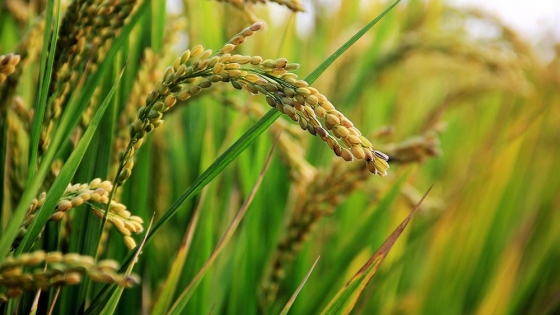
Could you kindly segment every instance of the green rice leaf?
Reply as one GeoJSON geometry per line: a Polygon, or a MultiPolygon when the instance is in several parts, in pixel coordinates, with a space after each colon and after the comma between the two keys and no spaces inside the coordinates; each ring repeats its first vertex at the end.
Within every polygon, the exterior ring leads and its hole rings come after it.
{"type": "Polygon", "coordinates": [[[209,258],[188,286],[181,294],[172,307],[168,314],[173,315],[179,315],[184,313],[184,309],[199,284],[210,267],[214,262],[218,256],[223,250],[225,246],[231,239],[233,235],[247,211],[262,182],[270,163],[275,146],[271,150],[257,180],[247,198],[237,213],[230,225],[217,245],[209,258]]]}
{"type": "Polygon", "coordinates": [[[30,146],[29,169],[27,181],[29,186],[34,177],[36,169],[36,165],[38,154],[40,134],[45,111],[48,101],[49,86],[50,86],[54,62],[56,45],[59,32],[60,12],[61,8],[60,5],[61,1],[49,1],[46,8],[45,25],[43,37],[43,44],[41,56],[41,65],[39,77],[39,81],[35,107],[35,113],[30,133],[31,137],[30,146]],[[54,18],[54,24],[51,30],[50,26],[54,18]],[[57,7],[56,11],[53,11],[56,2],[57,7]],[[48,47],[52,49],[48,53],[48,47]]]}
{"type": "Polygon", "coordinates": [[[162,314],[166,313],[170,306],[177,287],[177,284],[179,280],[193,239],[201,209],[202,201],[205,195],[205,191],[203,191],[197,207],[190,221],[182,242],[179,248],[170,270],[169,274],[166,279],[165,284],[162,291],[154,305],[152,312],[155,314],[162,314]]]}
{"type": "Polygon", "coordinates": [[[400,0],[396,0],[380,14],[366,25],[339,48],[323,62],[311,73],[307,76],[305,80],[310,84],[316,80],[329,66],[349,48],[365,34],[369,30],[376,24],[395,6],[400,2],[400,0]]]}
{"type": "Polygon", "coordinates": [[[284,315],[288,314],[289,311],[299,293],[307,281],[315,267],[318,262],[320,258],[320,255],[315,261],[309,271],[304,278],[294,293],[284,307],[280,313],[280,315],[284,315]]]}

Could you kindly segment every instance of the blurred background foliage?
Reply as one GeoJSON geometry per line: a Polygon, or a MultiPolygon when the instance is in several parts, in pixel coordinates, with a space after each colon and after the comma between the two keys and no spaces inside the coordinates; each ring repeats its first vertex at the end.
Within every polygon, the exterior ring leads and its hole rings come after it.
{"type": "MultiPolygon", "coordinates": [[[[550,60],[543,60],[530,43],[490,14],[453,8],[440,1],[408,1],[401,3],[342,56],[313,85],[375,142],[373,146],[391,156],[389,176],[382,178],[368,174],[361,162],[341,164],[318,138],[311,137],[283,117],[210,184],[198,198],[185,206],[145,249],[135,269],[142,279],[141,285],[124,292],[117,313],[149,313],[164,285],[197,206],[201,213],[177,286],[180,293],[203,265],[251,189],[280,130],[283,137],[261,187],[235,235],[206,276],[185,309],[188,314],[236,314],[277,313],[292,294],[319,254],[321,259],[294,304],[292,314],[313,314],[324,308],[344,283],[359,269],[433,184],[432,190],[358,302],[354,314],[554,314],[560,312],[560,144],[560,48],[550,60]],[[474,22],[488,29],[487,37],[476,37],[466,26],[474,22]]],[[[297,74],[303,78],[389,4],[381,1],[346,1],[339,6],[316,0],[305,12],[294,13],[275,3],[247,5],[241,9],[230,3],[184,0],[167,13],[155,0],[149,15],[134,30],[114,67],[128,57],[129,66],[115,98],[125,105],[138,70],[144,61],[144,48],[152,46],[161,73],[183,49],[199,44],[216,49],[257,18],[267,23],[267,29],[248,39],[238,52],[270,58],[284,57],[302,65],[297,74]],[[295,15],[312,15],[308,29],[297,28],[295,15]]],[[[261,96],[249,96],[223,84],[174,108],[138,155],[133,175],[123,188],[119,201],[147,221],[155,210],[156,220],[205,168],[263,114],[268,106],[261,96]]],[[[14,4],[30,5],[25,1],[6,0],[1,6],[1,54],[12,52],[30,24],[29,9],[18,15],[14,4]]],[[[36,68],[29,66],[17,91],[23,104],[33,104],[36,68]]],[[[86,182],[92,179],[95,145],[72,182],[86,182]]],[[[120,259],[127,253],[121,241],[108,243],[104,256],[120,259]]],[[[80,250],[80,231],[67,222],[68,248],[80,250]]],[[[72,288],[62,290],[60,301],[71,300],[76,295],[72,288]]],[[[1,223],[5,226],[10,207],[5,199],[1,223]]],[[[72,221],[85,220],[88,212],[73,213],[72,221]]],[[[22,119],[15,129],[26,129],[22,119]]],[[[17,115],[17,107],[12,107],[9,115],[17,115]]]]}

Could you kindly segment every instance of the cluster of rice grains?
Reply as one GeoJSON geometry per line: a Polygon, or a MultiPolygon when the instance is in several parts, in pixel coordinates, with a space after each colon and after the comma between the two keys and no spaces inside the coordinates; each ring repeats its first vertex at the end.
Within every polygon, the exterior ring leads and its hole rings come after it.
{"type": "Polygon", "coordinates": [[[87,72],[95,72],[101,58],[124,23],[126,19],[133,11],[137,0],[91,0],[89,1],[73,1],[68,8],[63,19],[58,40],[56,46],[52,80],[49,89],[49,97],[53,98],[46,111],[40,141],[40,151],[45,152],[49,145],[56,121],[61,115],[72,91],[83,72],[87,62],[87,72]]]}
{"type": "Polygon", "coordinates": [[[0,84],[2,84],[10,74],[14,73],[16,69],[16,65],[20,62],[20,55],[8,54],[6,55],[0,55],[0,84]]]}
{"type": "Polygon", "coordinates": [[[117,262],[110,260],[104,260],[96,262],[92,257],[75,254],[63,254],[59,252],[54,252],[46,253],[42,251],[37,251],[32,253],[23,254],[17,257],[9,257],[0,264],[0,287],[7,287],[6,291],[0,294],[0,304],[7,302],[8,299],[22,295],[25,292],[40,290],[45,290],[52,287],[58,287],[66,285],[75,285],[80,283],[83,276],[87,275],[92,281],[111,284],[115,284],[124,287],[130,287],[139,283],[138,277],[134,275],[123,275],[116,273],[119,267],[117,262]]]}
{"type": "Polygon", "coordinates": [[[308,86],[307,82],[293,78],[293,76],[283,75],[278,88],[282,88],[275,91],[276,86],[265,83],[261,80],[254,82],[254,87],[261,87],[258,91],[262,93],[263,85],[268,93],[266,97],[268,104],[274,107],[294,120],[299,122],[301,128],[307,130],[310,134],[319,136],[334,152],[338,156],[347,161],[351,161],[355,158],[366,161],[368,169],[371,173],[383,176],[387,175],[388,163],[388,156],[381,152],[373,149],[371,144],[352,123],[329,102],[326,97],[313,88],[308,86]],[[324,120],[324,128],[321,124],[318,118],[324,120]]]}
{"type": "Polygon", "coordinates": [[[116,128],[117,133],[113,141],[113,153],[111,156],[111,169],[110,173],[112,177],[116,173],[119,163],[118,152],[126,150],[130,138],[128,126],[136,117],[136,114],[139,108],[145,105],[145,96],[152,91],[154,83],[162,76],[165,66],[169,63],[168,60],[172,60],[171,54],[172,50],[172,46],[178,39],[181,30],[185,28],[185,20],[178,18],[166,25],[166,32],[159,54],[150,48],[146,48],[133,86],[125,106],[119,115],[118,122],[116,128]]]}
{"type": "MultiPolygon", "coordinates": [[[[104,218],[106,208],[109,201],[109,194],[112,190],[113,186],[111,182],[102,180],[98,178],[93,180],[88,184],[81,184],[69,185],[50,216],[50,221],[57,221],[62,219],[67,211],[85,204],[91,206],[95,215],[100,218],[104,218]]],[[[124,242],[128,249],[132,249],[136,247],[136,242],[131,236],[132,233],[139,233],[143,231],[143,221],[140,217],[132,215],[123,204],[111,200],[109,208],[109,212],[106,216],[108,222],[112,223],[118,231],[124,237],[124,242]]],[[[25,234],[28,228],[35,218],[38,211],[44,204],[47,194],[43,192],[39,197],[33,200],[28,210],[17,237],[12,247],[17,247],[25,234]]]]}
{"type": "Polygon", "coordinates": [[[280,58],[275,60],[254,56],[231,54],[234,48],[244,42],[246,37],[250,36],[264,27],[264,23],[258,22],[240,32],[215,53],[211,49],[205,50],[201,45],[186,51],[176,59],[173,66],[166,69],[163,79],[157,82],[154,89],[148,94],[145,105],[138,110],[138,118],[130,126],[130,141],[126,149],[119,156],[120,164],[117,177],[117,185],[121,186],[131,174],[133,165],[132,156],[141,145],[144,136],[163,123],[163,114],[179,101],[184,101],[219,82],[229,82],[238,90],[244,89],[253,94],[262,94],[266,96],[267,103],[289,117],[294,121],[299,122],[300,127],[313,135],[319,136],[339,157],[351,162],[354,158],[366,161],[368,170],[375,175],[386,176],[388,167],[388,156],[381,152],[373,149],[371,144],[353,124],[350,120],[337,110],[325,96],[292,73],[299,65],[280,58]],[[195,56],[197,61],[189,63],[195,56]],[[324,120],[324,127],[319,120],[324,120]]]}

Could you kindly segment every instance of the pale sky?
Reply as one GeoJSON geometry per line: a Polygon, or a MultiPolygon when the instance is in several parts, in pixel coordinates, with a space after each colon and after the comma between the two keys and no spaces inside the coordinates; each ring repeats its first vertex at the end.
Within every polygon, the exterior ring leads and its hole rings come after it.
{"type": "Polygon", "coordinates": [[[543,37],[554,36],[556,41],[560,41],[560,0],[446,0],[450,3],[459,6],[472,6],[485,9],[486,11],[493,12],[501,18],[506,24],[510,25],[521,33],[525,38],[541,40],[543,37]]]}

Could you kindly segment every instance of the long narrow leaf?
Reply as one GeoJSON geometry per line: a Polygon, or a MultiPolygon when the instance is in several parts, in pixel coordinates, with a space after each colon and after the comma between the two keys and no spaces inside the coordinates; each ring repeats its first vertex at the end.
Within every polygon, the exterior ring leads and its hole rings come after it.
{"type": "Polygon", "coordinates": [[[381,264],[415,213],[416,213],[424,199],[432,188],[430,188],[407,217],[393,232],[375,253],[366,263],[342,289],[338,293],[330,302],[322,313],[326,315],[337,314],[349,314],[352,310],[363,291],[375,274],[381,264]]]}
{"type": "Polygon", "coordinates": [[[168,313],[171,315],[178,315],[183,314],[183,310],[194,293],[194,291],[202,280],[206,272],[222,251],[233,235],[247,211],[258,190],[270,163],[275,146],[271,150],[260,174],[249,195],[239,210],[228,228],[214,250],[214,251],[204,265],[199,271],[191,282],[179,297],[168,313]]]}
{"type": "Polygon", "coordinates": [[[43,37],[43,44],[41,58],[41,67],[37,94],[36,98],[35,111],[31,131],[30,152],[27,183],[30,184],[33,179],[35,174],[41,128],[45,110],[48,103],[47,99],[52,75],[55,55],[56,43],[58,39],[60,16],[60,1],[49,1],[47,4],[45,20],[46,19],[43,37]],[[53,17],[55,22],[51,30],[51,26],[53,17]],[[58,8],[53,12],[55,2],[58,8]],[[50,46],[51,52],[47,51],[50,46]],[[48,40],[50,36],[50,41],[48,40]]]}
{"type": "Polygon", "coordinates": [[[188,254],[194,235],[198,221],[203,200],[205,199],[206,190],[201,193],[201,197],[198,205],[191,219],[188,227],[180,247],[174,260],[162,291],[158,298],[152,311],[155,314],[163,314],[168,310],[171,304],[174,293],[175,295],[176,288],[188,254]]]}
{"type": "Polygon", "coordinates": [[[318,262],[320,258],[320,255],[315,261],[310,269],[298,287],[294,293],[284,307],[280,313],[280,315],[284,315],[288,314],[289,311],[299,293],[307,281],[315,267],[318,262]]]}
{"type": "Polygon", "coordinates": [[[353,36],[331,55],[318,67],[311,73],[307,76],[305,80],[310,84],[316,80],[329,66],[349,48],[358,40],[370,29],[376,24],[395,6],[401,1],[397,0],[394,2],[380,14],[365,26],[353,36]]]}

